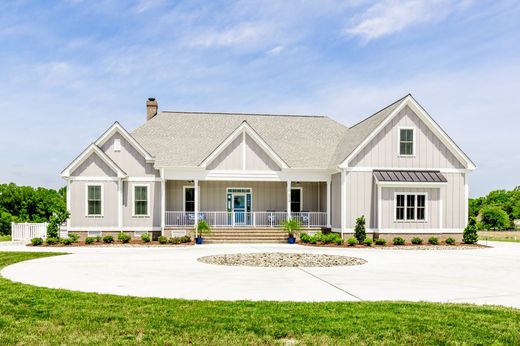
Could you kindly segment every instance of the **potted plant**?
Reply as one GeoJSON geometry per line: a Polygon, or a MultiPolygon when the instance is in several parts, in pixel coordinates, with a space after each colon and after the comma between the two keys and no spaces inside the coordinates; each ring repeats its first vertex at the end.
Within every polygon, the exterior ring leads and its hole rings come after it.
{"type": "Polygon", "coordinates": [[[195,234],[195,240],[196,244],[200,244],[199,245],[203,243],[203,235],[208,234],[208,236],[211,232],[211,229],[208,223],[204,220],[199,220],[195,228],[196,233],[195,234]]]}
{"type": "Polygon", "coordinates": [[[288,219],[283,222],[283,228],[288,234],[288,243],[290,244],[294,244],[296,240],[294,236],[295,232],[301,229],[301,225],[299,221],[295,219],[288,219]]]}

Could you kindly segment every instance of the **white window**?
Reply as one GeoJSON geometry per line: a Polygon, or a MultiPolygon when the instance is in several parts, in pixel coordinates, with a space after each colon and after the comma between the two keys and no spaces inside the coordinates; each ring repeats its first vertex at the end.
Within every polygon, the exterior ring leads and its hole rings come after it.
{"type": "Polygon", "coordinates": [[[133,216],[149,216],[149,185],[137,185],[137,184],[133,186],[134,197],[133,206],[133,216]]]}
{"type": "Polygon", "coordinates": [[[184,186],[184,194],[183,198],[184,202],[183,204],[184,208],[184,211],[189,212],[194,212],[195,210],[195,188],[193,187],[188,186],[184,186]]]}
{"type": "Polygon", "coordinates": [[[414,194],[397,193],[395,196],[395,221],[426,221],[426,194],[414,194]]]}
{"type": "Polygon", "coordinates": [[[102,185],[87,184],[86,208],[86,212],[87,216],[103,216],[103,189],[102,185]]]}
{"type": "Polygon", "coordinates": [[[114,151],[116,152],[120,152],[121,150],[121,140],[119,139],[115,139],[114,142],[114,151]]]}
{"type": "Polygon", "coordinates": [[[302,190],[301,186],[296,188],[291,188],[291,203],[290,201],[291,207],[291,212],[301,212],[302,210],[302,190]]]}
{"type": "Polygon", "coordinates": [[[414,145],[415,133],[414,128],[399,128],[399,155],[402,156],[412,156],[415,154],[414,151],[414,145]]]}

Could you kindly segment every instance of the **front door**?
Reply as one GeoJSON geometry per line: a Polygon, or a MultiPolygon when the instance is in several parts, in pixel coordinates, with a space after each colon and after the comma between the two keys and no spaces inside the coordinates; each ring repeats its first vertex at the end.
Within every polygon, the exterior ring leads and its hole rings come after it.
{"type": "Polygon", "coordinates": [[[246,194],[244,193],[233,193],[232,207],[235,217],[234,223],[238,225],[242,225],[246,223],[246,194]]]}

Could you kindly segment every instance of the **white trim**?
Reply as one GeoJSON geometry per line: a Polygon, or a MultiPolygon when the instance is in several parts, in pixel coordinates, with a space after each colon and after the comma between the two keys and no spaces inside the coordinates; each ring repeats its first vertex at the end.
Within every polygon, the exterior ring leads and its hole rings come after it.
{"type": "MultiPolygon", "coordinates": [[[[231,143],[243,132],[248,134],[268,155],[272,159],[276,162],[279,167],[283,168],[287,168],[288,166],[279,155],[275,153],[273,149],[266,143],[246,121],[243,121],[242,124],[235,129],[212,153],[201,162],[200,166],[205,168],[231,143]]],[[[244,143],[245,146],[245,140],[244,143]]]]}
{"type": "Polygon", "coordinates": [[[287,180],[286,193],[286,203],[287,215],[287,219],[290,220],[291,218],[291,180],[287,180]]]}
{"type": "Polygon", "coordinates": [[[132,199],[131,197],[132,203],[132,217],[137,218],[149,218],[150,216],[150,184],[132,183],[134,184],[129,184],[131,187],[131,193],[132,199]],[[142,215],[136,215],[135,210],[135,188],[137,187],[146,187],[147,195],[147,213],[142,215]]]}
{"type": "Polygon", "coordinates": [[[95,144],[99,147],[106,143],[109,138],[117,132],[135,148],[145,159],[149,163],[154,161],[154,157],[147,152],[131,135],[120,123],[116,121],[112,126],[108,129],[96,140],[95,144]]]}
{"type": "Polygon", "coordinates": [[[428,192],[394,192],[393,206],[394,206],[393,210],[394,218],[394,223],[400,223],[398,224],[407,223],[428,223],[428,209],[429,205],[428,198],[428,192]],[[404,202],[404,220],[397,220],[397,195],[405,195],[404,202]],[[424,219],[422,220],[417,219],[417,211],[418,209],[417,196],[422,195],[426,196],[425,197],[424,214],[424,219]],[[411,195],[415,196],[414,209],[414,213],[415,219],[407,219],[407,209],[408,208],[407,201],[407,197],[411,195]]]}
{"type": "Polygon", "coordinates": [[[410,107],[415,114],[423,120],[423,121],[450,151],[460,160],[465,163],[466,168],[473,171],[476,167],[466,154],[465,155],[444,131],[419,104],[415,101],[411,95],[407,95],[401,102],[397,108],[389,115],[364,139],[362,143],[355,148],[339,166],[341,168],[347,168],[351,160],[355,158],[365,146],[369,144],[382,129],[389,124],[392,119],[406,106],[410,107]]]}
{"type": "Polygon", "coordinates": [[[122,178],[127,176],[125,172],[109,157],[97,146],[95,144],[91,144],[75,159],[62,171],[60,175],[64,178],[70,177],[74,169],[76,168],[93,154],[95,154],[102,159],[117,176],[117,178],[122,178]]]}
{"type": "Polygon", "coordinates": [[[327,227],[331,228],[331,191],[330,193],[331,185],[331,179],[328,179],[326,182],[326,186],[327,192],[326,190],[326,195],[327,201],[326,199],[327,217],[327,227]]]}
{"type": "MultiPolygon", "coordinates": [[[[408,167],[406,168],[401,168],[401,170],[425,171],[438,171],[442,173],[448,174],[453,173],[465,173],[469,171],[467,169],[449,168],[422,168],[408,167]]],[[[393,167],[376,167],[370,166],[368,167],[350,167],[346,168],[347,171],[354,172],[372,172],[375,170],[395,170],[399,168],[393,167]]]]}
{"type": "Polygon", "coordinates": [[[442,189],[440,189],[439,192],[439,229],[443,229],[444,221],[443,217],[444,213],[443,206],[443,202],[442,189]]]}
{"type": "Polygon", "coordinates": [[[464,228],[466,228],[468,224],[469,212],[469,186],[468,181],[469,175],[466,171],[466,173],[464,173],[464,196],[465,200],[464,207],[465,208],[464,213],[464,228]]]}
{"type": "MultiPolygon", "coordinates": [[[[291,190],[291,195],[293,189],[299,189],[300,191],[300,212],[304,211],[303,210],[303,187],[299,186],[295,186],[294,188],[292,185],[291,190]]],[[[291,196],[291,208],[293,202],[291,196]]]]}
{"type": "Polygon", "coordinates": [[[118,180],[117,191],[118,189],[118,227],[122,228],[123,226],[123,184],[122,180],[118,180]]]}
{"type": "Polygon", "coordinates": [[[377,185],[377,199],[378,197],[377,206],[377,229],[380,229],[382,225],[382,187],[381,185],[377,185]]]}
{"type": "Polygon", "coordinates": [[[120,138],[116,138],[114,141],[114,152],[120,152],[121,150],[122,145],[121,144],[121,140],[120,138]]]}
{"type": "Polygon", "coordinates": [[[86,181],[105,182],[115,182],[120,180],[122,178],[112,177],[107,177],[97,176],[99,177],[91,176],[78,176],[74,177],[75,176],[67,178],[71,181],[86,181]]]}
{"type": "Polygon", "coordinates": [[[244,130],[242,133],[242,170],[246,171],[246,133],[244,130]]]}
{"type": "MultiPolygon", "coordinates": [[[[165,221],[166,201],[166,180],[162,177],[164,177],[164,169],[160,169],[161,183],[161,230],[163,231],[165,227],[165,221]]],[[[163,233],[160,234],[163,235],[163,233]]]]}
{"type": "Polygon", "coordinates": [[[93,217],[94,218],[98,217],[100,218],[104,217],[104,184],[93,183],[89,184],[85,184],[85,217],[91,218],[93,217]],[[100,194],[101,198],[100,200],[101,202],[101,214],[94,214],[90,215],[88,211],[88,190],[89,186],[100,186],[101,188],[100,194]]]}
{"type": "MultiPolygon", "coordinates": [[[[67,182],[66,189],[66,207],[68,212],[70,213],[71,211],[71,182],[69,178],[67,178],[66,181],[67,182]]],[[[66,222],[67,227],[70,227],[70,223],[71,223],[70,217],[68,217],[66,222]]]]}
{"type": "Polygon", "coordinates": [[[145,176],[130,176],[124,179],[127,181],[132,182],[161,182],[163,179],[161,177],[145,176]]]}
{"type": "Polygon", "coordinates": [[[343,169],[341,171],[340,200],[341,200],[340,207],[340,219],[341,217],[340,225],[342,230],[346,228],[347,222],[346,218],[347,196],[347,183],[346,178],[347,172],[343,169]]]}
{"type": "Polygon", "coordinates": [[[397,148],[398,152],[398,157],[407,158],[412,158],[416,156],[416,128],[413,126],[398,126],[398,131],[397,140],[398,144],[397,148]],[[401,130],[412,130],[412,154],[401,154],[400,148],[401,140],[401,130]]]}
{"type": "MultiPolygon", "coordinates": [[[[186,190],[187,188],[191,188],[195,190],[195,187],[196,186],[190,185],[185,185],[187,186],[183,186],[183,202],[182,209],[183,207],[183,212],[186,212],[185,205],[186,207],[186,198],[185,200],[186,194],[186,190]]],[[[195,191],[194,192],[194,199],[193,201],[195,205],[195,191]]],[[[195,208],[194,206],[194,210],[195,212],[195,208]]]]}
{"type": "MultiPolygon", "coordinates": [[[[199,202],[200,203],[199,199],[200,195],[199,193],[200,189],[199,182],[198,180],[194,180],[194,189],[195,187],[194,196],[194,213],[195,211],[194,222],[195,228],[197,228],[200,208],[199,202]]],[[[196,234],[197,236],[197,231],[196,234]]]]}

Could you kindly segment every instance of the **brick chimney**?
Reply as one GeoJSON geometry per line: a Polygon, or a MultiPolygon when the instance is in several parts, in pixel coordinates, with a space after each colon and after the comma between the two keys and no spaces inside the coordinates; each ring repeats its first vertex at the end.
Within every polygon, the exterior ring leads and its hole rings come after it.
{"type": "Polygon", "coordinates": [[[158,104],[155,98],[148,98],[148,99],[146,102],[147,120],[149,120],[151,119],[157,114],[158,110],[158,104]]]}

